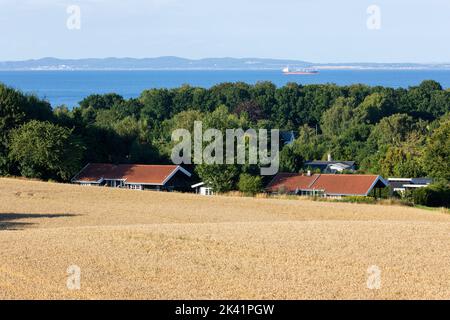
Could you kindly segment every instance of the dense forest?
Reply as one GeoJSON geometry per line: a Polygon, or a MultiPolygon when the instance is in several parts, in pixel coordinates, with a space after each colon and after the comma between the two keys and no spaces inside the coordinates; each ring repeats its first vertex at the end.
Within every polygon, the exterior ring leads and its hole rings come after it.
{"type": "MultiPolygon", "coordinates": [[[[450,90],[443,89],[439,83],[430,80],[408,89],[398,89],[360,85],[340,86],[332,84],[303,86],[292,82],[281,88],[269,82],[262,82],[252,85],[241,83],[223,83],[207,89],[187,85],[173,89],[152,89],[144,91],[138,99],[126,99],[116,94],[94,95],[87,97],[71,110],[65,106],[53,107],[47,102],[0,84],[0,174],[67,181],[88,162],[129,163],[170,163],[170,155],[173,144],[171,134],[174,129],[183,128],[192,130],[194,121],[203,121],[204,128],[215,128],[222,130],[229,128],[257,128],[293,130],[297,138],[293,145],[284,147],[281,152],[281,171],[297,172],[302,170],[304,161],[324,159],[329,152],[335,160],[356,160],[360,172],[380,174],[385,177],[432,177],[447,184],[450,178],[450,90]]],[[[210,180],[219,191],[260,187],[263,182],[257,177],[258,169],[251,166],[226,165],[200,166],[194,169],[201,179],[210,180]]]]}

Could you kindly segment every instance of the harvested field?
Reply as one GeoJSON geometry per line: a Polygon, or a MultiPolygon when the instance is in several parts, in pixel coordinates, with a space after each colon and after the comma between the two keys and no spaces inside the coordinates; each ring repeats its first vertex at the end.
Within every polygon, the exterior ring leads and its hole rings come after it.
{"type": "Polygon", "coordinates": [[[273,299],[450,299],[450,214],[405,207],[287,200],[222,197],[201,197],[193,195],[145,192],[65,185],[12,179],[0,179],[0,299],[273,299]],[[81,268],[81,290],[67,289],[68,267],[73,265],[81,268]],[[381,287],[377,291],[367,288],[368,268],[376,265],[381,271],[381,287]]]}

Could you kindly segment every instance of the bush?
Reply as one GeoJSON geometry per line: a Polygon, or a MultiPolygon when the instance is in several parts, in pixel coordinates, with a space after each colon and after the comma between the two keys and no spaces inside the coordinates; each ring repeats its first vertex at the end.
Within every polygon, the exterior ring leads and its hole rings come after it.
{"type": "Polygon", "coordinates": [[[257,176],[253,176],[248,174],[241,174],[240,177],[238,185],[239,191],[240,191],[247,195],[253,195],[257,194],[261,192],[263,188],[262,185],[262,181],[261,177],[257,176]]]}
{"type": "Polygon", "coordinates": [[[448,184],[436,184],[425,188],[421,188],[413,191],[412,195],[413,201],[415,205],[422,205],[430,207],[450,207],[450,188],[448,184]]]}

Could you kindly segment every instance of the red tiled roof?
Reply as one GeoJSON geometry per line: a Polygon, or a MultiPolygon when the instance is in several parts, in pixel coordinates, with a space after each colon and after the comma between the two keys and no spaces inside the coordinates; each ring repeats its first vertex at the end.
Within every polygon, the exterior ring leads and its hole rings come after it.
{"type": "Polygon", "coordinates": [[[311,185],[317,177],[317,175],[309,176],[302,175],[294,173],[278,173],[269,184],[266,189],[267,191],[272,192],[277,192],[282,189],[286,192],[294,192],[301,189],[309,189],[311,185]]]}
{"type": "Polygon", "coordinates": [[[367,195],[375,185],[380,177],[376,175],[363,175],[341,174],[316,174],[311,176],[307,176],[298,174],[284,173],[278,173],[265,189],[269,192],[277,192],[281,189],[283,189],[287,192],[295,192],[301,190],[307,191],[310,190],[322,190],[329,195],[367,195]]]}
{"type": "Polygon", "coordinates": [[[128,183],[160,184],[161,184],[177,169],[177,165],[119,165],[115,173],[116,177],[121,177],[128,183]]]}
{"type": "Polygon", "coordinates": [[[325,190],[326,194],[333,195],[367,195],[371,190],[371,189],[378,180],[379,176],[375,175],[362,175],[340,174],[334,175],[322,174],[317,179],[311,189],[318,190],[325,190]]]}
{"type": "Polygon", "coordinates": [[[172,175],[179,167],[175,165],[123,165],[101,164],[88,164],[72,181],[85,182],[97,182],[103,179],[108,180],[124,180],[128,183],[132,184],[134,183],[139,184],[162,185],[168,177],[172,175]]]}
{"type": "Polygon", "coordinates": [[[84,168],[83,168],[81,172],[75,177],[74,176],[73,180],[84,182],[96,182],[104,178],[104,176],[113,171],[116,166],[111,164],[89,164],[84,168]]]}

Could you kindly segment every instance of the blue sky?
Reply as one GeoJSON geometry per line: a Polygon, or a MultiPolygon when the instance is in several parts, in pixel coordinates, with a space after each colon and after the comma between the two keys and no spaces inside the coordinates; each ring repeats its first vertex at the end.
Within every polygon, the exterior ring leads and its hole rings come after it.
{"type": "Polygon", "coordinates": [[[191,58],[216,57],[250,57],[298,59],[315,62],[450,62],[450,0],[240,0],[4,0],[0,0],[0,60],[18,60],[51,56],[60,58],[117,57],[152,57],[170,55],[191,58]],[[70,15],[65,11],[69,5],[78,5],[81,10],[81,30],[69,30],[65,24],[70,15]],[[370,30],[367,26],[367,8],[371,5],[377,5],[381,11],[381,30],[370,30]]]}

